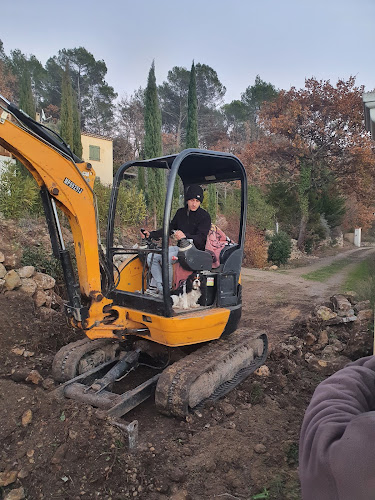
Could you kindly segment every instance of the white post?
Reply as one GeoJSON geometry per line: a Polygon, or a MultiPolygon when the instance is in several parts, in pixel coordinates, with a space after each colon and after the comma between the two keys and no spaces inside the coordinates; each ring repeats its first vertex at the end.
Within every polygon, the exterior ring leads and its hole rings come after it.
{"type": "Polygon", "coordinates": [[[361,228],[355,228],[354,235],[354,245],[358,247],[361,247],[361,228]]]}

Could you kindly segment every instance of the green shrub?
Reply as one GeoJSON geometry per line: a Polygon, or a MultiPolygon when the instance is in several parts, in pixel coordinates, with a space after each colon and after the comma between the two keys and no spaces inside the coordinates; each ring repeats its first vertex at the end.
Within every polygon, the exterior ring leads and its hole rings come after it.
{"type": "Polygon", "coordinates": [[[279,266],[282,264],[286,264],[290,256],[291,252],[291,239],[285,232],[281,231],[273,235],[268,250],[268,260],[274,264],[279,266]]]}
{"type": "Polygon", "coordinates": [[[38,186],[34,179],[30,176],[23,175],[17,165],[10,161],[6,162],[0,176],[0,212],[7,218],[18,219],[26,213],[32,214],[41,213],[41,205],[38,186]]]}
{"type": "Polygon", "coordinates": [[[55,278],[59,282],[63,281],[63,274],[61,266],[60,260],[56,259],[51,252],[49,252],[42,247],[29,246],[24,248],[21,263],[24,266],[34,266],[38,272],[42,272],[47,274],[55,278]]]}

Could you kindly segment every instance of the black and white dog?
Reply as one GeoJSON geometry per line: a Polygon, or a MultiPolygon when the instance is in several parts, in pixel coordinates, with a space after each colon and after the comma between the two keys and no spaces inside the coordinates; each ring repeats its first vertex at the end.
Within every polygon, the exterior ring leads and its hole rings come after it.
{"type": "Polygon", "coordinates": [[[198,301],[202,295],[201,288],[202,285],[200,273],[194,272],[175,290],[171,291],[172,307],[175,309],[183,309],[198,308],[199,306],[198,301]]]}

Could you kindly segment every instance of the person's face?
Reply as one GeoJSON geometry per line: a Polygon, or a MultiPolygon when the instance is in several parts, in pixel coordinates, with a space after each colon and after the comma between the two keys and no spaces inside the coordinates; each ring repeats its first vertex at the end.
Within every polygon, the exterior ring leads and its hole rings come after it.
{"type": "Polygon", "coordinates": [[[201,202],[198,200],[194,198],[187,201],[189,211],[196,211],[199,207],[201,202]]]}

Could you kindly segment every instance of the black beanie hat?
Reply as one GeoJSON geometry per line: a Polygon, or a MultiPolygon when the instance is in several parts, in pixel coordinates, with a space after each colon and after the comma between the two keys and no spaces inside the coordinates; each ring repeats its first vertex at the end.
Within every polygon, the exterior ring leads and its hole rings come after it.
{"type": "Polygon", "coordinates": [[[192,185],[190,186],[189,186],[186,192],[185,199],[186,202],[191,199],[196,199],[201,202],[203,201],[203,189],[198,185],[192,185]]]}

